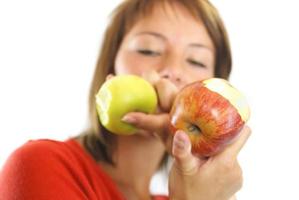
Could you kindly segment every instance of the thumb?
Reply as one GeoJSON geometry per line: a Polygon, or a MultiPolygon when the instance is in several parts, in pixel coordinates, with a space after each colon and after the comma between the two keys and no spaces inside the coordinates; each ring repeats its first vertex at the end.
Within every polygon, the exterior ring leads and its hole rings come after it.
{"type": "Polygon", "coordinates": [[[196,173],[199,166],[199,159],[192,155],[191,148],[191,143],[189,138],[187,134],[180,130],[178,130],[175,135],[173,139],[173,143],[172,152],[175,159],[175,163],[174,163],[179,171],[184,175],[193,175],[196,173]]]}

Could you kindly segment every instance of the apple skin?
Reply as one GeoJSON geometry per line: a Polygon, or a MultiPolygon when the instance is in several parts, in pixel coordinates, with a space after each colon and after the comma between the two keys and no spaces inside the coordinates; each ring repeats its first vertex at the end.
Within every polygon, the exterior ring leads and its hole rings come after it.
{"type": "Polygon", "coordinates": [[[124,135],[131,135],[136,132],[136,128],[129,124],[122,121],[123,116],[130,112],[137,112],[152,113],[156,111],[157,103],[157,95],[152,85],[141,77],[133,75],[118,75],[120,76],[115,76],[105,82],[101,87],[96,95],[96,107],[99,118],[101,123],[106,129],[115,134],[124,135]]]}
{"type": "Polygon", "coordinates": [[[218,78],[212,78],[202,81],[198,81],[185,86],[178,94],[174,102],[170,113],[171,121],[171,131],[173,134],[179,129],[185,131],[189,136],[192,146],[192,153],[193,153],[201,157],[209,157],[216,154],[222,150],[236,138],[249,117],[249,107],[244,96],[226,80],[218,78]]]}

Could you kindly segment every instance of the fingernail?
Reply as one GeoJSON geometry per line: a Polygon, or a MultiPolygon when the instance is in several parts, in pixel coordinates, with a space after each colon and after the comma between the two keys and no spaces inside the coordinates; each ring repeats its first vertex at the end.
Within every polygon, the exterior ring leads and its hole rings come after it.
{"type": "Polygon", "coordinates": [[[114,75],[112,74],[108,74],[106,77],[106,81],[114,77],[114,75]]]}
{"type": "Polygon", "coordinates": [[[174,140],[175,145],[182,150],[192,151],[191,150],[191,145],[189,137],[186,133],[180,130],[178,130],[175,135],[175,142],[174,140]]]}
{"type": "Polygon", "coordinates": [[[186,140],[186,135],[183,133],[185,132],[183,132],[179,130],[178,130],[176,134],[177,139],[180,141],[181,141],[185,142],[186,140]]]}
{"type": "Polygon", "coordinates": [[[185,135],[180,131],[178,131],[175,136],[175,145],[178,145],[176,146],[182,149],[186,147],[186,142],[185,135]]]}
{"type": "Polygon", "coordinates": [[[122,121],[130,124],[133,124],[137,122],[136,118],[133,117],[128,115],[125,115],[122,119],[122,121]]]}

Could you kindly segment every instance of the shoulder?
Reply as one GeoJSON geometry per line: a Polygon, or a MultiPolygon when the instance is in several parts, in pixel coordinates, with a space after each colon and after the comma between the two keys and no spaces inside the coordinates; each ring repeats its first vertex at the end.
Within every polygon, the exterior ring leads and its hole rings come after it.
{"type": "Polygon", "coordinates": [[[27,176],[25,175],[29,173],[24,174],[21,172],[29,172],[32,174],[40,173],[51,166],[60,162],[58,158],[65,153],[64,142],[61,142],[53,140],[43,139],[38,140],[31,140],[27,142],[15,150],[8,158],[6,162],[3,167],[3,171],[8,173],[10,172],[15,173],[18,175],[27,176]]]}
{"type": "Polygon", "coordinates": [[[25,154],[35,154],[37,155],[46,153],[48,154],[55,151],[55,149],[62,149],[64,145],[65,142],[58,141],[54,140],[46,139],[39,139],[37,140],[30,140],[18,148],[13,152],[12,156],[21,156],[25,154]]]}
{"type": "Polygon", "coordinates": [[[55,198],[58,193],[64,188],[62,180],[65,180],[67,176],[70,176],[67,167],[72,161],[71,152],[65,142],[42,139],[44,140],[39,140],[29,141],[14,151],[9,157],[2,169],[0,176],[0,187],[2,188],[0,198],[1,200],[1,195],[4,195],[5,199],[23,199],[33,199],[44,198],[41,196],[46,194],[50,197],[55,198]],[[10,196],[14,194],[14,198],[10,196]]]}
{"type": "Polygon", "coordinates": [[[37,140],[28,142],[13,152],[7,161],[0,174],[0,199],[12,200],[14,199],[31,200],[70,199],[74,200],[89,199],[124,199],[111,178],[101,170],[97,164],[84,150],[75,140],[70,140],[63,142],[48,140],[37,140]]]}
{"type": "Polygon", "coordinates": [[[60,141],[45,139],[38,140],[32,140],[27,142],[23,145],[18,148],[10,155],[3,168],[3,171],[12,172],[23,177],[30,174],[30,177],[35,174],[40,175],[57,175],[57,173],[67,172],[69,171],[69,167],[76,168],[76,165],[78,165],[76,154],[79,154],[73,147],[69,141],[60,141]]]}
{"type": "Polygon", "coordinates": [[[23,166],[21,167],[35,168],[45,166],[46,163],[52,163],[59,162],[58,158],[62,156],[62,155],[66,153],[67,149],[64,142],[61,142],[53,140],[43,139],[39,139],[41,140],[32,140],[27,142],[23,145],[15,150],[10,156],[7,161],[6,165],[8,165],[8,167],[23,166]]]}

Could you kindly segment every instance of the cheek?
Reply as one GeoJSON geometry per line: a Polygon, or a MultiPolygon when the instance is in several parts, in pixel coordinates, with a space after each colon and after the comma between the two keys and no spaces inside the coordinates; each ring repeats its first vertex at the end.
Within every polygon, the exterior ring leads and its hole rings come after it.
{"type": "Polygon", "coordinates": [[[138,61],[135,60],[129,56],[125,53],[123,52],[119,52],[117,55],[114,68],[115,68],[115,73],[116,75],[125,74],[133,74],[138,75],[139,73],[138,69],[136,66],[138,65],[138,61]]]}
{"type": "Polygon", "coordinates": [[[189,75],[187,80],[187,84],[197,81],[199,81],[210,78],[214,77],[214,71],[211,69],[190,69],[188,73],[185,73],[189,75]]]}
{"type": "Polygon", "coordinates": [[[146,59],[140,58],[143,56],[138,55],[135,53],[131,52],[127,53],[123,52],[121,52],[117,55],[115,63],[115,73],[116,75],[125,74],[132,74],[140,76],[147,71],[149,71],[152,69],[153,69],[152,63],[148,62],[146,59]]]}

